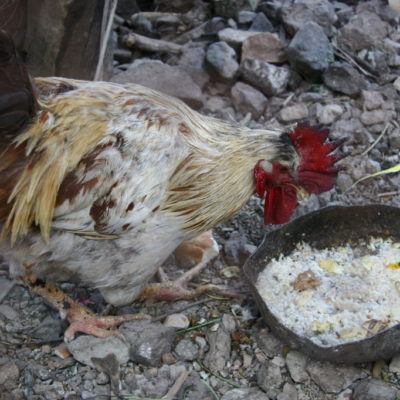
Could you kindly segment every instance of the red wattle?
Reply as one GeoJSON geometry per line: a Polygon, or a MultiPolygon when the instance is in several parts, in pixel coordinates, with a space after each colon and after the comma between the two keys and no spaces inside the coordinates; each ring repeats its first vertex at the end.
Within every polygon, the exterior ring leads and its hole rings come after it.
{"type": "Polygon", "coordinates": [[[265,199],[264,208],[264,222],[267,224],[282,224],[287,222],[290,218],[294,212],[298,204],[297,198],[295,190],[291,187],[285,186],[287,187],[272,187],[268,188],[267,194],[265,199]]]}

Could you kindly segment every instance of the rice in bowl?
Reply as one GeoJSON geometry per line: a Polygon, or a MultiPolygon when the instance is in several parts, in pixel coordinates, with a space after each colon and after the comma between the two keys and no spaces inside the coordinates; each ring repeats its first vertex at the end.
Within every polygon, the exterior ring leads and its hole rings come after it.
{"type": "Polygon", "coordinates": [[[269,309],[282,324],[299,335],[309,339],[319,346],[333,346],[363,339],[400,322],[400,244],[391,239],[371,238],[369,240],[343,246],[316,250],[306,243],[299,243],[291,254],[271,260],[258,277],[256,287],[269,309]]]}

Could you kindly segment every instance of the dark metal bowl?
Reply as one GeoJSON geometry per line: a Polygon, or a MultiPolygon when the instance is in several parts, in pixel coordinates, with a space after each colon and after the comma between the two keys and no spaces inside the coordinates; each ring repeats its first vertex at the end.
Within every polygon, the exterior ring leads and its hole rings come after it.
{"type": "Polygon", "coordinates": [[[263,241],[257,250],[247,261],[244,267],[244,274],[250,284],[253,294],[263,316],[271,330],[289,346],[319,360],[348,363],[373,361],[374,360],[391,358],[396,352],[400,352],[400,323],[364,339],[333,346],[320,346],[310,340],[295,333],[280,322],[270,311],[258,292],[255,286],[259,274],[272,259],[282,254],[287,255],[293,251],[299,241],[303,241],[316,248],[323,248],[342,245],[372,236],[385,238],[391,237],[400,242],[400,208],[381,205],[369,205],[365,206],[338,206],[328,207],[301,217],[266,235],[263,241]]]}

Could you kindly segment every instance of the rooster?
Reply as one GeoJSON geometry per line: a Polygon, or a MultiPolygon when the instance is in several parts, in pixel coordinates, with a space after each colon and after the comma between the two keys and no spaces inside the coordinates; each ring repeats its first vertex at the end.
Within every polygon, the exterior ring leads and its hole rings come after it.
{"type": "Polygon", "coordinates": [[[342,157],[331,153],[340,143],[327,141],[328,132],[304,125],[298,127],[289,134],[273,129],[250,129],[201,115],[176,99],[138,85],[121,85],[105,82],[93,82],[59,78],[39,78],[31,80],[10,39],[5,33],[0,33],[0,227],[2,231],[1,255],[9,262],[11,274],[31,282],[34,292],[39,293],[54,304],[71,322],[67,337],[72,338],[76,330],[105,337],[121,321],[121,317],[96,317],[61,293],[51,282],[72,281],[100,289],[106,301],[114,305],[128,304],[140,296],[150,295],[167,298],[189,298],[215,288],[211,285],[203,285],[192,291],[186,285],[192,275],[190,271],[176,281],[145,287],[157,269],[179,244],[204,232],[238,212],[255,191],[265,198],[265,223],[281,224],[289,220],[298,203],[297,197],[303,192],[320,193],[332,188],[339,169],[333,165],[342,157]]]}

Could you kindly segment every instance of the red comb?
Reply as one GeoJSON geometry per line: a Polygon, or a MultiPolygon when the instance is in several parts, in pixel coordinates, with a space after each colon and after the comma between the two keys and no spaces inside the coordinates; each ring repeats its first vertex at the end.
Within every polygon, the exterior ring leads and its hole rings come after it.
{"type": "Polygon", "coordinates": [[[329,129],[321,129],[318,127],[304,124],[296,127],[289,136],[300,157],[300,165],[298,169],[298,181],[302,187],[311,193],[321,193],[331,189],[336,179],[338,171],[342,168],[333,165],[347,155],[345,154],[329,154],[342,144],[344,140],[329,142],[324,143],[328,139],[329,129]]]}

